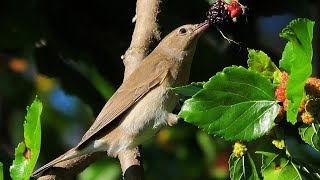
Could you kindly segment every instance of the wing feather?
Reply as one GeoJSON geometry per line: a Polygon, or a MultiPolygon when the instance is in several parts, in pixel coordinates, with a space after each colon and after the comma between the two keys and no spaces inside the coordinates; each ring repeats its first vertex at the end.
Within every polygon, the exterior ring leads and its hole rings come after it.
{"type": "Polygon", "coordinates": [[[88,140],[120,115],[145,95],[149,90],[162,83],[165,78],[170,70],[171,65],[170,61],[163,61],[163,60],[156,62],[150,58],[149,62],[146,58],[145,60],[119,88],[109,100],[103,108],[98,116],[95,121],[90,128],[85,134],[80,142],[77,146],[78,147],[80,146],[88,140]]]}

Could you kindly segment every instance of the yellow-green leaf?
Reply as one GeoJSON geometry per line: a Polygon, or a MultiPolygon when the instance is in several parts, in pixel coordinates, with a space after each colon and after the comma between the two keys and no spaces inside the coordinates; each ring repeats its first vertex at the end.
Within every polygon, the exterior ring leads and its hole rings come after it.
{"type": "Polygon", "coordinates": [[[30,107],[27,107],[27,113],[26,118],[23,125],[24,127],[24,140],[19,144],[15,150],[15,159],[10,169],[10,174],[13,180],[28,180],[33,170],[39,155],[40,150],[41,138],[41,128],[40,117],[42,110],[42,104],[40,100],[36,97],[30,107]]]}
{"type": "Polygon", "coordinates": [[[313,53],[312,46],[313,30],[314,22],[307,19],[296,19],[289,24],[282,32],[280,36],[288,40],[289,41],[286,45],[282,55],[282,59],[280,61],[280,68],[286,71],[289,75],[286,87],[286,97],[288,100],[288,104],[287,117],[288,121],[294,124],[297,122],[297,116],[299,107],[304,95],[304,88],[307,78],[311,75],[312,71],[312,62],[311,64],[313,53]]]}

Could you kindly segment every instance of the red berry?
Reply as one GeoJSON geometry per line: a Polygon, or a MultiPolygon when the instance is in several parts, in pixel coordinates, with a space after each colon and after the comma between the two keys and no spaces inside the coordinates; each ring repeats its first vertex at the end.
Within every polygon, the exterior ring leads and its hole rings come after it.
{"type": "Polygon", "coordinates": [[[276,87],[275,93],[276,97],[279,102],[284,102],[286,98],[285,93],[286,88],[282,86],[277,86],[279,87],[276,87]]]}
{"type": "Polygon", "coordinates": [[[282,79],[279,85],[279,86],[276,87],[275,93],[276,97],[279,102],[284,102],[286,99],[286,94],[285,96],[286,90],[286,86],[288,78],[288,74],[287,73],[283,71],[282,74],[282,79]]]}
{"type": "Polygon", "coordinates": [[[244,7],[236,1],[231,1],[233,2],[228,3],[226,7],[230,14],[230,17],[233,18],[237,17],[243,14],[244,12],[244,7]]]}

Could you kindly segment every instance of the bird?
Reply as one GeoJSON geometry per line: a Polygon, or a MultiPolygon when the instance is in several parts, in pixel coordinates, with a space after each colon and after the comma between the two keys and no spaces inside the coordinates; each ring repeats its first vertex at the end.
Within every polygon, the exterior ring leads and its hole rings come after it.
{"type": "Polygon", "coordinates": [[[170,126],[178,122],[178,116],[172,113],[179,100],[179,96],[172,91],[170,87],[182,86],[188,83],[191,66],[199,37],[209,27],[209,23],[207,21],[197,24],[188,24],[180,26],[167,35],[141,63],[121,85],[107,102],[88,131],[84,135],[78,144],[62,155],[48,163],[32,173],[32,177],[37,177],[56,164],[86,154],[97,152],[107,152],[108,156],[117,157],[118,153],[125,150],[133,149],[152,137],[162,127],[168,125],[170,126]]]}

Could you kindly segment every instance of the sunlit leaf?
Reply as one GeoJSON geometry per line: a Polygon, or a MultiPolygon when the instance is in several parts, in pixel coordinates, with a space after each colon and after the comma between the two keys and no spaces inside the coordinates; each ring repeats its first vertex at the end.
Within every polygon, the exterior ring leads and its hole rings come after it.
{"type": "Polygon", "coordinates": [[[276,101],[272,84],[267,78],[254,71],[240,67],[234,66],[225,68],[223,71],[218,73],[205,83],[204,88],[201,90],[190,99],[185,102],[179,114],[185,121],[193,124],[205,130],[206,132],[224,137],[227,140],[245,140],[249,141],[260,137],[270,130],[273,126],[275,117],[277,116],[279,107],[276,101]]]}
{"type": "Polygon", "coordinates": [[[288,100],[288,104],[287,117],[288,121],[295,125],[299,107],[304,95],[304,88],[307,78],[311,75],[312,71],[312,64],[311,64],[313,52],[312,46],[313,30],[314,22],[307,19],[296,19],[289,24],[281,33],[280,36],[288,40],[289,41],[286,45],[282,55],[282,59],[280,61],[280,68],[286,71],[289,75],[286,87],[286,97],[288,100]]]}
{"type": "Polygon", "coordinates": [[[284,151],[274,148],[276,147],[270,146],[264,146],[263,149],[258,149],[260,150],[255,153],[262,154],[262,165],[261,169],[262,175],[264,180],[287,180],[289,179],[302,180],[302,178],[296,166],[292,161],[288,159],[284,151]]]}
{"type": "Polygon", "coordinates": [[[248,49],[248,59],[247,63],[249,67],[249,69],[256,71],[262,74],[267,77],[271,80],[276,84],[279,84],[281,80],[281,73],[277,66],[273,63],[269,56],[262,51],[250,49],[248,49]]]}
{"type": "Polygon", "coordinates": [[[19,144],[15,150],[15,159],[10,169],[10,174],[13,180],[20,180],[29,179],[38,158],[40,150],[41,138],[41,130],[40,117],[42,110],[42,104],[40,100],[36,97],[30,107],[27,107],[27,113],[26,118],[24,122],[24,140],[19,144]]]}

